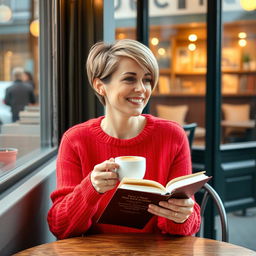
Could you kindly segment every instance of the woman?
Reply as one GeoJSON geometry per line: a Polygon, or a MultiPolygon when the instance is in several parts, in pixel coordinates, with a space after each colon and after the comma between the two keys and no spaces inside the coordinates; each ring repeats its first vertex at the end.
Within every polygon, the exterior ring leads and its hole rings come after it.
{"type": "Polygon", "coordinates": [[[155,215],[143,230],[111,225],[98,224],[97,220],[112,196],[118,183],[118,176],[113,170],[119,166],[114,162],[114,157],[122,155],[135,155],[147,157],[147,170],[144,178],[156,180],[164,185],[172,178],[191,173],[190,150],[185,132],[177,123],[157,118],[147,114],[142,114],[143,109],[146,105],[157,83],[159,74],[157,62],[151,51],[144,45],[134,40],[124,39],[109,45],[99,42],[92,47],[87,60],[87,72],[90,84],[101,102],[105,107],[105,116],[100,117],[75,126],[68,130],[63,136],[59,151],[57,162],[57,188],[51,195],[53,205],[48,214],[48,221],[51,231],[60,239],[84,234],[101,233],[113,233],[136,232],[148,233],[157,232],[184,235],[192,235],[198,231],[200,223],[199,207],[192,198],[188,199],[172,199],[167,202],[162,202],[158,205],[149,205],[148,211],[155,215]]]}

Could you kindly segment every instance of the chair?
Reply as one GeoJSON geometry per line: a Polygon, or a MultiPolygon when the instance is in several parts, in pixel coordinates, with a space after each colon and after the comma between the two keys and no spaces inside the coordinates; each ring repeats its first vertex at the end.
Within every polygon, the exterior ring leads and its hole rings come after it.
{"type": "MultiPolygon", "coordinates": [[[[222,236],[222,241],[227,242],[228,242],[229,239],[228,234],[228,222],[227,218],[226,211],[223,204],[221,199],[218,194],[213,188],[212,186],[207,183],[203,186],[203,188],[198,193],[203,192],[203,195],[202,200],[200,205],[201,209],[201,211],[200,213],[203,221],[203,218],[206,207],[209,198],[210,196],[214,203],[217,208],[218,213],[220,217],[221,226],[222,236]]],[[[199,237],[201,233],[201,228],[196,235],[198,237],[199,237]]]]}
{"type": "MultiPolygon", "coordinates": [[[[158,117],[176,122],[183,126],[187,126],[190,127],[190,123],[187,124],[185,121],[186,121],[186,117],[188,112],[188,105],[170,105],[172,106],[167,105],[157,104],[156,107],[156,113],[158,117]]],[[[203,140],[204,142],[205,132],[205,128],[203,127],[198,127],[196,124],[196,128],[191,136],[192,138],[190,141],[190,146],[192,145],[192,141],[196,138],[197,143],[202,143],[203,140]]]]}
{"type": "Polygon", "coordinates": [[[189,123],[191,124],[187,124],[183,125],[183,128],[186,132],[188,136],[189,144],[190,148],[192,148],[192,144],[194,139],[195,132],[196,126],[197,128],[197,123],[189,123]]]}
{"type": "Polygon", "coordinates": [[[156,105],[157,116],[161,118],[177,122],[178,123],[182,126],[185,122],[186,115],[188,111],[188,106],[186,105],[177,105],[173,106],[165,105],[157,104],[159,105],[156,105]]]}
{"type": "MultiPolygon", "coordinates": [[[[222,106],[223,116],[225,121],[238,122],[242,122],[250,120],[250,105],[248,104],[222,104],[222,106]]],[[[247,129],[245,128],[231,127],[226,127],[224,131],[223,138],[224,141],[228,142],[232,142],[245,141],[246,139],[247,134],[246,133],[247,129]]]]}

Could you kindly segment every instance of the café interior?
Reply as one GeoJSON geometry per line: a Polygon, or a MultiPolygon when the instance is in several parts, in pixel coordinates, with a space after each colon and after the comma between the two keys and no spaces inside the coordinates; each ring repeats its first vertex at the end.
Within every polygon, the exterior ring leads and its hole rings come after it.
{"type": "MultiPolygon", "coordinates": [[[[60,141],[63,134],[69,127],[104,114],[104,109],[90,88],[85,71],[85,63],[90,47],[98,41],[112,42],[115,40],[127,38],[138,40],[149,47],[157,59],[160,71],[158,84],[144,112],[176,122],[185,128],[193,124],[190,149],[191,153],[193,172],[204,171],[212,178],[209,184],[216,191],[227,214],[229,238],[227,242],[256,252],[255,232],[256,216],[256,43],[256,1],[246,0],[154,0],[109,0],[68,1],[56,0],[0,0],[0,6],[0,228],[0,255],[10,255],[32,247],[57,241],[49,230],[46,219],[47,213],[51,205],[50,194],[56,187],[56,158],[60,141]],[[5,91],[12,83],[12,70],[16,67],[21,67],[32,74],[36,104],[26,106],[20,113],[18,121],[12,123],[10,107],[4,104],[5,91]]],[[[221,241],[221,227],[219,214],[212,202],[205,210],[203,237],[221,241]]]]}

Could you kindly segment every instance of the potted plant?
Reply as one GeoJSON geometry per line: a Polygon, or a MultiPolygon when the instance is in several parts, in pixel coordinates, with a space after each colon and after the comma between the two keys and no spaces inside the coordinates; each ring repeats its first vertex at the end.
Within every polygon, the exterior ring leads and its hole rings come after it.
{"type": "Polygon", "coordinates": [[[15,167],[16,159],[18,150],[15,148],[0,148],[0,170],[9,170],[15,167]]]}
{"type": "Polygon", "coordinates": [[[243,70],[249,70],[250,68],[250,64],[251,58],[249,54],[244,54],[242,59],[243,63],[243,70]]]}

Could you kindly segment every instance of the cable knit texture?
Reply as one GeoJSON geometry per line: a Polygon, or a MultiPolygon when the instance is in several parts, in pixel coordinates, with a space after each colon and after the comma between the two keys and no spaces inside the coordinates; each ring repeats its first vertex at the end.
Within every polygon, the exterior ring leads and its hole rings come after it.
{"type": "Polygon", "coordinates": [[[96,118],[70,128],[63,136],[59,150],[57,162],[57,188],[51,195],[53,204],[48,214],[48,221],[50,229],[55,236],[60,239],[86,234],[99,233],[125,233],[129,232],[140,233],[166,233],[182,235],[192,235],[198,231],[200,224],[200,210],[199,205],[195,204],[193,213],[183,224],[179,224],[161,217],[154,216],[148,224],[142,230],[119,226],[102,224],[98,224],[97,220],[114,193],[115,189],[101,194],[96,191],[92,185],[90,179],[90,174],[96,164],[98,164],[110,158],[125,155],[131,155],[144,156],[146,159],[146,173],[144,178],[155,180],[164,185],[170,180],[178,176],[185,175],[191,173],[191,160],[189,147],[187,137],[183,129],[177,123],[165,120],[148,115],[144,115],[147,121],[145,127],[139,135],[130,139],[120,139],[114,138],[108,135],[101,129],[100,124],[103,117],[96,118]]]}

